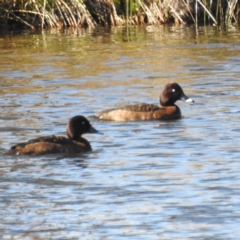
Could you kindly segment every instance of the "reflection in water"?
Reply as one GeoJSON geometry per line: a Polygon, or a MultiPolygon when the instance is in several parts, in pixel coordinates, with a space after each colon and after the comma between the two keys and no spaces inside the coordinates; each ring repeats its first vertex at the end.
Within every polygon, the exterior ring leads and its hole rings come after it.
{"type": "Polygon", "coordinates": [[[1,56],[0,63],[0,96],[1,100],[0,133],[1,148],[0,177],[1,192],[0,210],[1,214],[0,229],[2,239],[47,239],[51,238],[72,239],[193,239],[213,238],[218,239],[236,239],[239,231],[239,154],[240,131],[238,120],[240,116],[239,105],[240,89],[238,79],[240,74],[239,67],[239,31],[232,29],[221,31],[213,27],[205,27],[197,29],[190,27],[159,26],[159,27],[138,27],[127,30],[121,29],[69,30],[65,32],[55,32],[39,34],[31,33],[2,35],[0,39],[1,56]],[[103,136],[86,135],[94,149],[91,153],[75,156],[59,155],[51,155],[39,157],[19,156],[7,156],[3,153],[13,144],[43,135],[57,134],[64,135],[65,122],[72,116],[79,114],[89,116],[101,110],[130,103],[148,102],[158,104],[159,93],[168,81],[175,81],[181,84],[187,94],[197,102],[194,106],[178,102],[184,118],[174,121],[158,121],[119,123],[98,121],[89,117],[93,125],[102,132],[103,136]]]}

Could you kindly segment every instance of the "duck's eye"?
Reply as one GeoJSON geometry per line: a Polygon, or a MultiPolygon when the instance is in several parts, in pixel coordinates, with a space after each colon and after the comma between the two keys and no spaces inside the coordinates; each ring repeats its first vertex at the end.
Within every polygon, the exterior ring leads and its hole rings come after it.
{"type": "Polygon", "coordinates": [[[82,125],[85,125],[85,122],[83,120],[82,125]]]}
{"type": "Polygon", "coordinates": [[[177,91],[173,88],[172,91],[173,92],[177,91]]]}

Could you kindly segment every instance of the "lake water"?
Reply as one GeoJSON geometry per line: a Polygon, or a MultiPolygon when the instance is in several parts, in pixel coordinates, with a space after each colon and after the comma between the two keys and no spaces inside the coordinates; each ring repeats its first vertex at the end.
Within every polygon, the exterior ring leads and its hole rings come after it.
{"type": "Polygon", "coordinates": [[[149,27],[127,29],[107,29],[52,31],[40,33],[23,32],[19,33],[5,33],[0,36],[0,100],[1,104],[0,125],[0,239],[101,239],[107,240],[130,239],[142,240],[169,239],[240,239],[240,124],[240,31],[236,28],[218,29],[214,27],[172,26],[149,27]],[[65,135],[65,126],[69,118],[76,115],[83,115],[89,118],[93,126],[105,135],[84,135],[92,144],[93,152],[74,156],[50,155],[37,157],[4,155],[5,151],[13,144],[44,135],[65,135]],[[120,122],[104,122],[90,117],[95,113],[105,109],[132,103],[146,102],[158,104],[160,92],[165,84],[174,81],[181,85],[188,96],[195,100],[195,105],[179,101],[177,105],[181,108],[183,118],[174,121],[120,122]]]}

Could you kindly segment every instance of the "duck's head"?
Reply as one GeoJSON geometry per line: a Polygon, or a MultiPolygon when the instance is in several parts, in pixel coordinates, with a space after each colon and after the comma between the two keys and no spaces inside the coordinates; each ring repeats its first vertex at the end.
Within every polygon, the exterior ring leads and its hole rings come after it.
{"type": "Polygon", "coordinates": [[[183,90],[179,84],[175,83],[169,83],[167,84],[166,84],[160,96],[160,104],[163,106],[172,106],[174,105],[176,101],[181,100],[188,102],[192,102],[193,103],[194,101],[184,94],[183,90]]]}
{"type": "Polygon", "coordinates": [[[80,138],[82,134],[89,133],[99,133],[90,123],[85,117],[78,115],[79,116],[75,116],[70,119],[66,127],[66,132],[69,139],[76,140],[80,138]]]}

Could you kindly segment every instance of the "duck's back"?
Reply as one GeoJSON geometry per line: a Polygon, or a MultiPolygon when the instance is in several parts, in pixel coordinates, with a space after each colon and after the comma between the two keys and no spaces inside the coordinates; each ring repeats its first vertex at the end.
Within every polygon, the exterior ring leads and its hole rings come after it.
{"type": "Polygon", "coordinates": [[[130,105],[129,105],[122,107],[122,109],[134,112],[148,112],[155,111],[159,109],[159,106],[155,105],[155,104],[139,103],[140,104],[130,105]]]}
{"type": "Polygon", "coordinates": [[[75,141],[62,136],[58,136],[52,135],[51,136],[47,136],[29,140],[29,141],[12,146],[10,150],[6,153],[11,154],[15,154],[20,155],[24,154],[33,155],[51,154],[62,153],[78,153],[87,151],[91,151],[91,147],[89,143],[86,139],[82,138],[81,137],[81,141],[75,141]]]}

